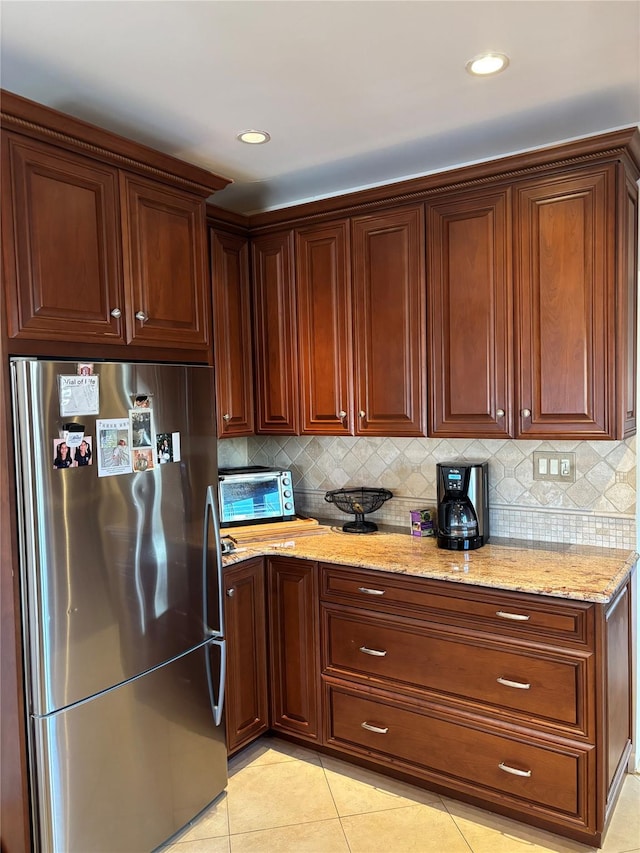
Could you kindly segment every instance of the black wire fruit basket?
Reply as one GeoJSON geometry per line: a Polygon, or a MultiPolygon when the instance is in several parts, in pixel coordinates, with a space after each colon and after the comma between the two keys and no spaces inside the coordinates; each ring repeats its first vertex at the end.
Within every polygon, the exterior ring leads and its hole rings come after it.
{"type": "Polygon", "coordinates": [[[343,531],[350,533],[370,533],[378,530],[377,524],[370,521],[365,521],[364,516],[377,510],[389,499],[393,496],[389,490],[382,488],[363,488],[341,489],[329,491],[325,494],[325,501],[333,503],[342,511],[355,514],[355,521],[347,522],[343,525],[343,531]]]}

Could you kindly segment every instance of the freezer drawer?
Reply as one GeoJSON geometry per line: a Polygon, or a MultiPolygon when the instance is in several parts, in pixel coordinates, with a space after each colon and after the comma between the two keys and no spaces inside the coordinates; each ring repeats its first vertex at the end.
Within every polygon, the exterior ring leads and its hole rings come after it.
{"type": "Polygon", "coordinates": [[[219,701],[219,681],[225,642],[213,641],[146,674],[85,702],[44,718],[33,718],[35,795],[39,809],[39,847],[45,853],[148,853],[187,823],[225,788],[227,779],[224,725],[214,725],[213,705],[219,701]]]}

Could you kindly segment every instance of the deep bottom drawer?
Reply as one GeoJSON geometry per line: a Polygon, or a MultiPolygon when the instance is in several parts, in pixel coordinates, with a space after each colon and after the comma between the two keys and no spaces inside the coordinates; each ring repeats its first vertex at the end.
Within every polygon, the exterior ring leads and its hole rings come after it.
{"type": "Polygon", "coordinates": [[[396,707],[379,700],[364,697],[331,685],[329,689],[330,730],[329,743],[336,746],[355,747],[404,764],[425,769],[442,777],[443,783],[460,781],[551,809],[586,822],[587,766],[589,751],[562,745],[542,745],[506,734],[500,734],[430,715],[426,712],[396,707]]]}

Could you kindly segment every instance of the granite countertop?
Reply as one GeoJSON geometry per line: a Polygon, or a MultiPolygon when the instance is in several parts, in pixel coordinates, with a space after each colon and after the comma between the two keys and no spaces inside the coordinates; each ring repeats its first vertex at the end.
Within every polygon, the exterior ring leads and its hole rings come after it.
{"type": "Polygon", "coordinates": [[[223,565],[231,565],[255,556],[266,555],[281,555],[328,563],[339,564],[433,579],[599,603],[609,602],[635,565],[639,555],[635,552],[595,547],[501,539],[492,539],[490,543],[475,551],[461,552],[439,549],[434,537],[415,537],[406,533],[384,532],[362,535],[342,533],[339,527],[321,526],[316,534],[283,539],[282,534],[272,541],[250,542],[240,544],[235,552],[223,557],[223,565]]]}

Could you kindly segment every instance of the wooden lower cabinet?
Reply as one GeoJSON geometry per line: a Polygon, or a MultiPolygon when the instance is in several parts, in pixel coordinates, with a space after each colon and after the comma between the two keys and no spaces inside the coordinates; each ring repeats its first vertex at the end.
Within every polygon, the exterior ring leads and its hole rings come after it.
{"type": "Polygon", "coordinates": [[[308,561],[286,558],[272,558],[267,560],[271,679],[271,711],[272,729],[318,742],[320,733],[320,715],[319,633],[317,564],[308,561]]]}
{"type": "Polygon", "coordinates": [[[233,753],[269,729],[268,700],[266,609],[264,567],[263,557],[258,557],[225,569],[223,579],[225,629],[227,639],[227,667],[225,720],[228,752],[233,753]]]}
{"type": "Polygon", "coordinates": [[[488,589],[327,564],[320,566],[321,613],[323,746],[427,787],[588,844],[600,844],[626,771],[631,747],[630,687],[630,580],[608,605],[488,589]]]}
{"type": "MultiPolygon", "coordinates": [[[[320,564],[295,558],[272,557],[266,565],[271,730],[417,784],[590,845],[600,845],[626,773],[631,749],[631,577],[624,583],[610,603],[600,604],[426,579],[333,564],[320,564]]],[[[243,600],[240,582],[246,576],[241,564],[226,575],[225,589],[237,589],[238,599],[226,596],[230,659],[241,649],[248,669],[239,682],[231,674],[238,662],[230,664],[227,722],[230,750],[245,744],[267,728],[256,708],[257,664],[248,645],[256,641],[264,649],[258,629],[260,598],[253,584],[261,562],[255,559],[244,566],[252,580],[243,600]],[[242,622],[232,629],[231,614],[242,622]],[[242,612],[232,609],[244,600],[242,612]]]]}
{"type": "Polygon", "coordinates": [[[415,706],[343,686],[326,684],[326,696],[328,732],[327,743],[357,755],[375,758],[416,775],[421,779],[458,790],[462,793],[484,794],[487,800],[499,799],[515,808],[526,807],[528,813],[548,817],[549,811],[557,812],[565,823],[586,826],[594,811],[595,791],[588,791],[589,764],[594,765],[595,748],[564,742],[552,742],[498,728],[485,719],[464,718],[444,709],[415,706]]]}

